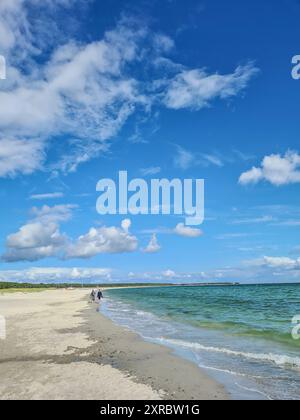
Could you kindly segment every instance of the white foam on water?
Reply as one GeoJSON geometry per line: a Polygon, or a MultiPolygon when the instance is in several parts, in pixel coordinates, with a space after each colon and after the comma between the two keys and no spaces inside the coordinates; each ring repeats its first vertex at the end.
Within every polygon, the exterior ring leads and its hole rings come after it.
{"type": "Polygon", "coordinates": [[[198,363],[198,366],[203,369],[206,369],[214,371],[228,374],[239,377],[255,379],[261,380],[259,379],[267,379],[261,376],[254,376],[242,373],[237,372],[232,370],[217,368],[210,366],[204,365],[200,363],[198,363]]]}
{"type": "Polygon", "coordinates": [[[241,357],[254,360],[269,362],[274,363],[278,366],[288,366],[293,367],[300,368],[300,358],[296,357],[292,357],[285,355],[281,355],[269,353],[268,354],[260,353],[254,353],[244,352],[232,350],[225,348],[211,347],[202,345],[198,343],[189,342],[181,340],[169,339],[161,337],[160,340],[173,345],[196,350],[226,354],[230,356],[241,357]]]}
{"type": "Polygon", "coordinates": [[[236,386],[248,392],[254,393],[258,394],[271,401],[273,401],[273,398],[266,394],[262,392],[257,390],[258,389],[253,389],[240,385],[242,384],[236,383],[235,384],[236,386]]]}
{"type": "Polygon", "coordinates": [[[120,300],[107,298],[100,310],[113,320],[124,327],[136,332],[145,340],[170,347],[179,355],[192,361],[201,368],[207,370],[218,382],[223,383],[230,394],[235,398],[252,398],[257,399],[258,395],[266,399],[276,399],[284,395],[289,398],[297,394],[296,385],[292,381],[292,371],[299,373],[300,369],[300,358],[293,355],[286,355],[283,349],[279,349],[278,354],[261,344],[257,348],[253,345],[253,352],[247,346],[247,342],[232,342],[227,346],[228,337],[221,336],[215,337],[215,332],[211,333],[205,330],[195,329],[145,311],[135,307],[134,305],[120,300]],[[291,387],[289,392],[286,387],[287,383],[291,387]],[[283,377],[284,372],[288,373],[287,377],[283,377]],[[253,366],[255,361],[257,362],[257,366],[253,366]],[[223,341],[224,345],[218,345],[223,341]]]}

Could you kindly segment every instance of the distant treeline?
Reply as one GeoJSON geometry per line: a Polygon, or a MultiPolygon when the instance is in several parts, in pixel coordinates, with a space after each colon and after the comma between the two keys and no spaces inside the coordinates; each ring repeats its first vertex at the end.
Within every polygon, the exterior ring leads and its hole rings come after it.
{"type": "Polygon", "coordinates": [[[38,284],[28,283],[0,282],[0,290],[7,289],[27,289],[25,288],[32,289],[53,289],[76,288],[80,288],[85,287],[83,288],[109,287],[113,288],[114,287],[126,287],[135,286],[141,287],[154,285],[157,286],[170,286],[170,284],[154,284],[144,283],[110,284],[79,284],[77,283],[73,284],[69,283],[51,284],[42,283],[38,284]]]}

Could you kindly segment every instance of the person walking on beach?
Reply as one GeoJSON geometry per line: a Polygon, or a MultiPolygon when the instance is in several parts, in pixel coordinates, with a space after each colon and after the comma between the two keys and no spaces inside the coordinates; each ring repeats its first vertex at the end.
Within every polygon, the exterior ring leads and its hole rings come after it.
{"type": "Polygon", "coordinates": [[[97,298],[100,303],[102,298],[103,300],[103,294],[101,290],[99,289],[97,293],[97,298]]]}
{"type": "Polygon", "coordinates": [[[93,289],[90,295],[91,301],[91,302],[95,302],[96,294],[96,293],[95,289],[93,289]]]}

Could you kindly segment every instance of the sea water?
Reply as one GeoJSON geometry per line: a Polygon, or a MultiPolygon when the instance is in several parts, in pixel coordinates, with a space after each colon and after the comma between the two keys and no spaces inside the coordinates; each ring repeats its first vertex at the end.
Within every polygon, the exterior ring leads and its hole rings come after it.
{"type": "Polygon", "coordinates": [[[234,399],[300,399],[300,340],[293,338],[292,333],[294,326],[291,319],[300,314],[300,284],[286,285],[215,286],[199,287],[162,287],[110,290],[105,293],[106,297],[102,306],[103,313],[119,324],[139,333],[144,339],[170,347],[179,355],[192,361],[224,385],[234,399]]]}

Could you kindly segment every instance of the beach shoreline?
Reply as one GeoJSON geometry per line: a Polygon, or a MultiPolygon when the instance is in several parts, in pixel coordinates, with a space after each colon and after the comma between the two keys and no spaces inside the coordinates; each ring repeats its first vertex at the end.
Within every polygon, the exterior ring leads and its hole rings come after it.
{"type": "Polygon", "coordinates": [[[116,324],[97,311],[97,305],[88,303],[89,290],[54,290],[28,294],[5,294],[0,296],[0,314],[5,317],[7,325],[7,340],[0,340],[0,399],[25,399],[36,400],[40,399],[119,400],[154,400],[158,399],[221,400],[229,398],[223,387],[210,378],[195,365],[175,355],[166,347],[146,342],[139,336],[116,324]]]}

